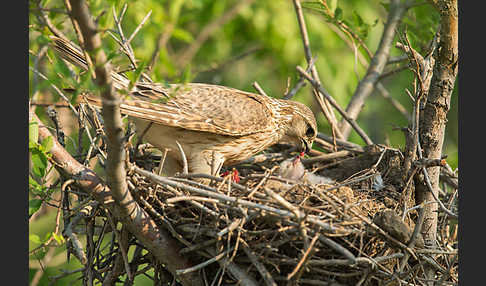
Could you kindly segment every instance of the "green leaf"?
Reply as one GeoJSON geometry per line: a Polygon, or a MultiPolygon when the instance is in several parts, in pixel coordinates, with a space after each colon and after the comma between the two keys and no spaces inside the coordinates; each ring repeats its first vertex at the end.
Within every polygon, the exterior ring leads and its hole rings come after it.
{"type": "Polygon", "coordinates": [[[175,0],[171,1],[169,9],[169,17],[171,21],[171,22],[175,23],[179,17],[180,12],[181,8],[185,1],[183,0],[175,0]]]}
{"type": "Polygon", "coordinates": [[[29,141],[37,143],[38,141],[38,122],[36,121],[31,121],[29,124],[29,141]]]}
{"type": "Polygon", "coordinates": [[[63,244],[65,241],[63,236],[61,235],[59,235],[54,232],[52,232],[52,235],[58,244],[63,244]]]}
{"type": "Polygon", "coordinates": [[[353,11],[353,16],[354,14],[356,24],[361,27],[362,26],[364,25],[364,22],[359,14],[355,11],[353,11]]]}
{"type": "Polygon", "coordinates": [[[39,188],[42,186],[38,184],[37,181],[35,181],[30,175],[29,178],[29,185],[30,185],[35,188],[39,188]]]}
{"type": "Polygon", "coordinates": [[[42,243],[38,235],[34,234],[30,234],[32,235],[29,235],[29,240],[37,244],[42,244],[42,243]]]}
{"type": "Polygon", "coordinates": [[[31,158],[33,166],[32,165],[32,170],[35,175],[41,178],[44,177],[46,171],[47,165],[47,156],[41,150],[37,149],[32,149],[31,152],[31,158]]]}
{"type": "Polygon", "coordinates": [[[45,152],[49,152],[53,145],[53,137],[51,136],[49,136],[43,140],[41,145],[42,145],[44,153],[45,152]]]}
{"type": "Polygon", "coordinates": [[[185,30],[179,28],[175,28],[172,33],[172,36],[177,39],[188,43],[192,42],[194,39],[194,37],[190,33],[185,30]]]}
{"type": "Polygon", "coordinates": [[[139,65],[135,70],[135,71],[127,73],[127,77],[129,78],[130,82],[130,88],[128,89],[131,89],[134,84],[139,81],[139,79],[142,73],[145,68],[146,64],[147,63],[143,62],[139,64],[139,65]]]}
{"type": "Polygon", "coordinates": [[[343,12],[341,8],[337,7],[335,11],[335,15],[334,16],[335,20],[339,21],[343,19],[343,12]]]}
{"type": "Polygon", "coordinates": [[[36,212],[39,210],[42,204],[42,200],[38,199],[33,199],[29,200],[29,218],[36,212]]]}

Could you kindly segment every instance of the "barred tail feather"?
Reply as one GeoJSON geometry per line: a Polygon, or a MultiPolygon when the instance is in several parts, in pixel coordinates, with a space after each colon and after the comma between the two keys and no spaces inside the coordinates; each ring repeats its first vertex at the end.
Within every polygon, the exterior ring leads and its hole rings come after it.
{"type": "MultiPolygon", "coordinates": [[[[53,36],[50,36],[52,43],[51,45],[59,56],[70,63],[87,71],[88,69],[88,64],[84,55],[81,48],[75,44],[71,42],[61,38],[53,36]]],[[[111,75],[114,87],[117,89],[125,89],[129,87],[129,80],[124,76],[114,72],[112,72],[111,75]]]]}

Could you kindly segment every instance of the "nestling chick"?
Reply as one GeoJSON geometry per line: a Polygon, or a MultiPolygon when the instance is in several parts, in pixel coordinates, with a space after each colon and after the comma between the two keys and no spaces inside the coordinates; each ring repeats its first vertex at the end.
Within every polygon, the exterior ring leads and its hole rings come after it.
{"type": "Polygon", "coordinates": [[[324,176],[320,176],[312,173],[307,172],[304,166],[301,161],[301,157],[303,157],[303,152],[294,158],[290,158],[283,161],[280,165],[279,171],[279,175],[283,178],[311,184],[332,184],[336,182],[330,178],[324,176]]]}

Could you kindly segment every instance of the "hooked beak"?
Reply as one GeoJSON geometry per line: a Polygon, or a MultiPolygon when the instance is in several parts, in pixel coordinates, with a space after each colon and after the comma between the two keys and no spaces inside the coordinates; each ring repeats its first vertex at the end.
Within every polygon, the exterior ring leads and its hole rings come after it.
{"type": "Polygon", "coordinates": [[[303,146],[302,147],[303,150],[301,151],[304,152],[306,154],[308,154],[310,152],[311,148],[311,146],[306,140],[302,139],[303,146]]]}

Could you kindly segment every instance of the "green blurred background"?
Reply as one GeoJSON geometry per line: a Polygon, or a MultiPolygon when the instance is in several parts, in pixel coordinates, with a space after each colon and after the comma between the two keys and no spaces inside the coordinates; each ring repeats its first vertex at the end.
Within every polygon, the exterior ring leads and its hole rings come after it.
{"type": "MultiPolygon", "coordinates": [[[[139,65],[148,65],[156,48],[158,38],[165,33],[169,36],[166,47],[161,50],[151,74],[152,80],[162,82],[202,82],[224,85],[247,91],[256,92],[251,84],[256,80],[268,95],[279,98],[285,93],[289,81],[291,89],[298,80],[296,65],[307,67],[303,46],[292,1],[176,0],[169,1],[151,0],[136,0],[128,3],[128,9],[122,23],[127,38],[150,10],[151,15],[131,43],[139,65]],[[242,5],[241,9],[222,26],[217,26],[199,48],[187,65],[182,65],[181,55],[195,42],[201,30],[214,20],[219,18],[238,3],[242,5]],[[242,2],[251,2],[248,6],[242,2]]],[[[321,10],[318,1],[302,1],[313,55],[322,84],[341,106],[346,106],[366,70],[356,59],[354,50],[346,42],[330,18],[321,10]]],[[[62,62],[57,59],[52,50],[47,50],[47,59],[38,64],[35,57],[47,43],[50,32],[39,20],[39,10],[36,1],[30,1],[29,54],[29,65],[38,67],[51,81],[36,80],[30,71],[30,97],[34,100],[61,101],[48,85],[53,83],[60,87],[68,87],[74,85],[73,81],[59,76],[69,74],[62,62]]],[[[387,1],[334,0],[326,2],[337,20],[343,21],[364,41],[372,53],[377,49],[387,14],[387,1]]],[[[375,143],[390,144],[394,148],[404,148],[403,133],[392,128],[407,126],[407,120],[382,96],[375,92],[367,101],[357,121],[375,143]]],[[[438,24],[438,13],[429,5],[420,5],[409,10],[399,30],[406,31],[412,45],[419,52],[424,51],[433,36],[438,24]]],[[[407,68],[380,81],[393,97],[411,113],[412,103],[405,90],[413,91],[413,74],[407,68]]],[[[448,155],[447,161],[454,170],[457,166],[458,148],[457,83],[452,97],[443,152],[448,155]]],[[[54,231],[56,211],[53,207],[47,207],[43,214],[30,221],[30,235],[37,235],[39,239],[31,236],[30,250],[36,248],[45,237],[54,231]]],[[[64,10],[63,1],[58,0],[40,1],[41,7],[52,9],[44,12],[53,25],[72,39],[76,39],[69,18],[58,10],[64,10]]],[[[119,13],[125,1],[89,1],[91,13],[97,17],[100,29],[114,29],[113,11],[113,6],[119,13]]],[[[47,277],[61,274],[60,269],[76,269],[82,267],[74,257],[66,264],[65,246],[61,245],[55,250],[54,257],[37,285],[49,285],[47,277]]],[[[310,105],[316,114],[320,132],[330,134],[329,125],[312,97],[308,83],[293,99],[310,105]]],[[[102,40],[106,51],[117,65],[128,67],[128,61],[118,50],[117,43],[105,32],[102,40]]],[[[45,250],[30,255],[30,280],[39,268],[37,261],[45,255],[45,250]]],[[[82,285],[78,274],[57,281],[54,285],[82,285]]],[[[139,275],[134,285],[152,285],[151,279],[139,275]]],[[[69,134],[73,140],[67,140],[68,150],[73,150],[77,132],[69,134]]],[[[353,130],[349,140],[359,144],[364,143],[353,130]]],[[[399,56],[404,53],[393,47],[390,56],[399,56]]],[[[403,66],[402,62],[388,66],[386,70],[403,66]]],[[[369,61],[363,49],[359,47],[358,51],[369,61]]],[[[44,113],[38,109],[38,114],[45,119],[44,113]]],[[[73,123],[68,129],[77,126],[73,123]]]]}

